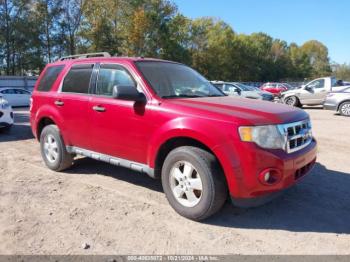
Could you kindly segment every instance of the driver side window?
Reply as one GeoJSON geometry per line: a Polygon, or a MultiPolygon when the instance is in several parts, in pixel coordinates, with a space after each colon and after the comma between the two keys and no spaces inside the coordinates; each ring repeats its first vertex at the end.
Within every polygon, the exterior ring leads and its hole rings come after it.
{"type": "Polygon", "coordinates": [[[323,79],[319,79],[321,80],[316,80],[307,85],[308,88],[315,88],[313,89],[324,88],[325,86],[325,80],[323,79]]]}
{"type": "Polygon", "coordinates": [[[132,77],[131,76],[127,71],[126,69],[121,66],[117,65],[101,65],[98,76],[96,87],[96,93],[97,95],[108,96],[112,96],[113,94],[113,87],[117,85],[122,86],[128,86],[136,88],[136,84],[132,77]]]}

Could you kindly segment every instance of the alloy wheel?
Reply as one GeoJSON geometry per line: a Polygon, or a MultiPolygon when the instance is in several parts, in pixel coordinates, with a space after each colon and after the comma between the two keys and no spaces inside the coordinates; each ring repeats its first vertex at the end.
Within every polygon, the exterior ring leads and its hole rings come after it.
{"type": "Polygon", "coordinates": [[[49,134],[45,137],[44,144],[44,151],[46,159],[50,162],[53,163],[57,160],[59,154],[58,151],[58,145],[53,135],[49,134]]]}
{"type": "Polygon", "coordinates": [[[176,200],[182,205],[186,207],[193,207],[198,204],[202,196],[203,187],[202,182],[200,175],[194,166],[190,163],[186,161],[179,161],[175,163],[170,172],[170,186],[173,194],[176,200]]]}

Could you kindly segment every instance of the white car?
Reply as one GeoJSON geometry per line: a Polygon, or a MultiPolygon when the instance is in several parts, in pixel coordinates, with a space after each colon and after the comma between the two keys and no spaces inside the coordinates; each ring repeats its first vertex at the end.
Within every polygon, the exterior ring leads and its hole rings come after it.
{"type": "Polygon", "coordinates": [[[24,89],[20,88],[1,88],[0,91],[0,96],[1,96],[7,100],[11,106],[29,106],[30,104],[31,93],[28,91],[24,89]]]}
{"type": "Polygon", "coordinates": [[[14,117],[12,108],[8,102],[7,100],[0,96],[0,129],[8,129],[13,125],[14,121],[14,117]]]}

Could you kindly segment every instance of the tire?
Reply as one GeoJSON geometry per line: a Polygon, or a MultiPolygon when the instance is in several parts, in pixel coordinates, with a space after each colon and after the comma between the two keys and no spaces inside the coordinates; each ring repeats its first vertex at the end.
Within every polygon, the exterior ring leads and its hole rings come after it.
{"type": "Polygon", "coordinates": [[[350,117],[350,101],[346,101],[348,102],[343,102],[339,107],[339,111],[341,115],[345,116],[350,117]]]}
{"type": "Polygon", "coordinates": [[[287,106],[288,105],[296,107],[301,107],[301,105],[299,99],[295,96],[290,96],[286,98],[285,97],[284,102],[287,106]]]}
{"type": "Polygon", "coordinates": [[[199,221],[209,217],[220,210],[227,198],[228,193],[226,180],[219,164],[215,156],[208,152],[199,148],[188,146],[184,146],[175,149],[169,153],[164,162],[161,176],[163,189],[170,204],[176,212],[183,216],[192,220],[199,221]]]}
{"type": "Polygon", "coordinates": [[[47,167],[55,171],[62,171],[70,167],[73,163],[73,159],[72,155],[67,152],[64,142],[60,134],[59,128],[55,125],[47,125],[41,133],[40,138],[41,155],[47,167]]]}

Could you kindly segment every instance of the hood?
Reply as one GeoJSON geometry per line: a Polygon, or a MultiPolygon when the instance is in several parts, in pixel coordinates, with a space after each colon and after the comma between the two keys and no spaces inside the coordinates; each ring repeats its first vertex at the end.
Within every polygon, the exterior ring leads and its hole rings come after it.
{"type": "Polygon", "coordinates": [[[263,95],[259,92],[253,91],[241,91],[241,96],[246,97],[254,98],[258,99],[262,97],[260,96],[263,95]]]}
{"type": "Polygon", "coordinates": [[[224,97],[209,97],[201,98],[179,99],[169,99],[167,102],[174,105],[189,108],[186,111],[191,113],[191,115],[197,115],[198,117],[215,118],[219,118],[228,121],[243,123],[249,125],[254,125],[277,124],[294,122],[303,120],[309,117],[307,113],[300,109],[282,104],[275,103],[264,101],[238,97],[226,96],[224,97]]]}
{"type": "Polygon", "coordinates": [[[293,89],[285,91],[280,94],[284,95],[288,95],[293,94],[300,93],[300,88],[296,89],[293,89]]]}

